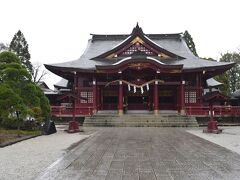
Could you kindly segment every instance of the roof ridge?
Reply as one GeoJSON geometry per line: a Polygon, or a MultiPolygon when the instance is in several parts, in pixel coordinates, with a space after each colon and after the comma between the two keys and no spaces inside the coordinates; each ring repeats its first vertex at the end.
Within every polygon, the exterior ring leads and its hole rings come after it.
{"type": "MultiPolygon", "coordinates": [[[[90,35],[97,36],[129,36],[132,34],[100,34],[90,33],[90,35]]],[[[146,35],[180,35],[184,33],[181,32],[179,33],[154,33],[148,34],[150,33],[147,34],[143,33],[146,35]]]]}
{"type": "MultiPolygon", "coordinates": [[[[132,35],[133,34],[91,34],[93,33],[89,34],[92,35],[92,39],[93,41],[96,40],[110,40],[123,39],[128,37],[132,35]]],[[[173,39],[180,39],[182,34],[183,33],[173,33],[169,34],[170,33],[166,34],[143,34],[150,38],[155,39],[161,38],[162,39],[166,38],[173,39]]]]}

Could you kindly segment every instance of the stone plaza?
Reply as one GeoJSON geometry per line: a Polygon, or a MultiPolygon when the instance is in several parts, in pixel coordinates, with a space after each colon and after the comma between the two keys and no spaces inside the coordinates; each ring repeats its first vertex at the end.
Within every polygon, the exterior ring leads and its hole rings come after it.
{"type": "Polygon", "coordinates": [[[121,127],[117,128],[85,128],[84,131],[95,131],[90,137],[74,147],[63,157],[49,167],[36,178],[39,179],[79,179],[96,180],[144,180],[163,180],[167,179],[174,180],[197,179],[195,180],[222,179],[239,179],[240,175],[240,155],[217,145],[186,132],[186,128],[150,128],[121,127]]]}

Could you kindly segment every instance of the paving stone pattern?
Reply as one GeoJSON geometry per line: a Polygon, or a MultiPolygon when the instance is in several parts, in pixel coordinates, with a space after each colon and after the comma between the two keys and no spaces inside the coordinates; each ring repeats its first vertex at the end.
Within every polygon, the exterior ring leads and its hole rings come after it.
{"type": "Polygon", "coordinates": [[[188,133],[182,128],[145,128],[123,127],[121,128],[100,128],[96,129],[97,133],[82,143],[72,150],[60,161],[40,175],[37,179],[51,179],[64,180],[69,179],[80,180],[189,180],[210,180],[221,179],[234,180],[240,179],[240,156],[224,148],[188,133]]]}

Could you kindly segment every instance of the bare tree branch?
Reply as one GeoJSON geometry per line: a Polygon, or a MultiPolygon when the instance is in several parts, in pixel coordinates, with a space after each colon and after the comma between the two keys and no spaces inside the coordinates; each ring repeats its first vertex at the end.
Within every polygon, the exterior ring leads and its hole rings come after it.
{"type": "Polygon", "coordinates": [[[32,73],[33,82],[37,84],[44,79],[44,78],[48,73],[48,71],[47,70],[42,68],[43,67],[42,64],[38,63],[34,63],[36,64],[33,64],[33,75],[32,73]]]}
{"type": "Polygon", "coordinates": [[[0,52],[7,51],[9,49],[9,45],[8,44],[0,43],[0,52]]]}

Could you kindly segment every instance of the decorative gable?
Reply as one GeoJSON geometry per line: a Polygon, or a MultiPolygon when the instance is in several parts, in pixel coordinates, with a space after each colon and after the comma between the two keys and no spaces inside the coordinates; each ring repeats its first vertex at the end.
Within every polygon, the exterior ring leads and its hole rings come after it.
{"type": "Polygon", "coordinates": [[[172,58],[172,57],[153,47],[143,40],[138,36],[136,36],[133,40],[129,42],[130,43],[125,45],[125,46],[118,50],[105,57],[106,59],[110,59],[118,57],[127,57],[136,55],[143,56],[158,56],[162,58],[163,59],[168,59],[172,58]]]}
{"type": "Polygon", "coordinates": [[[167,59],[176,58],[181,59],[183,58],[179,56],[165,49],[164,49],[155,43],[144,34],[141,28],[137,24],[130,36],[127,38],[121,43],[120,44],[109,51],[105,52],[97,57],[91,58],[95,60],[101,59],[100,60],[104,59],[109,60],[120,57],[144,56],[157,56],[161,58],[162,59],[167,59]]]}
{"type": "Polygon", "coordinates": [[[134,44],[124,51],[121,53],[117,55],[120,56],[128,56],[136,53],[137,52],[141,52],[147,55],[153,56],[154,54],[155,56],[158,55],[144,46],[144,45],[137,42],[137,43],[134,44]]]}
{"type": "Polygon", "coordinates": [[[147,48],[144,42],[141,38],[137,37],[130,43],[129,48],[128,45],[126,49],[126,47],[119,51],[117,55],[116,53],[117,56],[128,56],[136,54],[136,55],[138,54],[152,56],[157,56],[158,54],[157,50],[149,48],[148,46],[147,48]]]}

